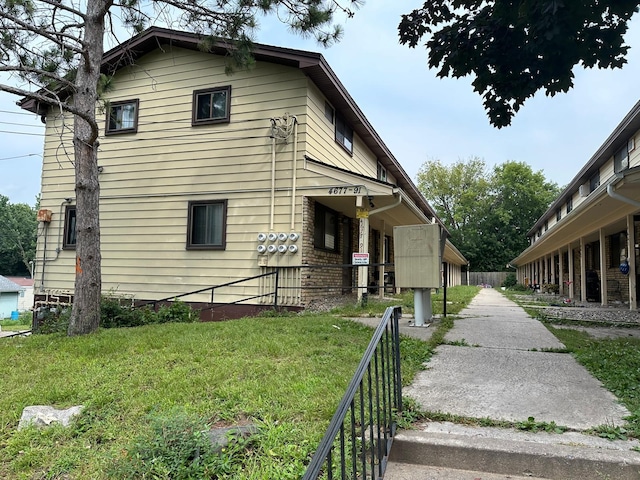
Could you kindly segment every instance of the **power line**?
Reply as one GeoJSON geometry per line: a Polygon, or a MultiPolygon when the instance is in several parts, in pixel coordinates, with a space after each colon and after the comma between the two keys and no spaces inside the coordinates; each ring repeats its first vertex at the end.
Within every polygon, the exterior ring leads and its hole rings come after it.
{"type": "Polygon", "coordinates": [[[27,127],[32,128],[44,128],[44,126],[35,124],[36,125],[30,124],[18,123],[12,122],[8,122],[0,121],[0,124],[7,125],[11,125],[27,127]]]}
{"type": "Polygon", "coordinates": [[[17,156],[2,158],[0,158],[0,161],[5,161],[23,158],[28,157],[36,156],[40,156],[41,158],[41,154],[33,153],[29,154],[28,154],[17,156]]]}
{"type": "Polygon", "coordinates": [[[42,137],[43,135],[44,134],[37,133],[17,132],[12,131],[8,131],[0,130],[0,133],[12,134],[19,135],[24,135],[37,136],[42,137]]]}
{"type": "Polygon", "coordinates": [[[24,115],[35,116],[35,114],[31,113],[15,111],[1,110],[0,109],[0,113],[5,113],[19,115],[24,115]]]}

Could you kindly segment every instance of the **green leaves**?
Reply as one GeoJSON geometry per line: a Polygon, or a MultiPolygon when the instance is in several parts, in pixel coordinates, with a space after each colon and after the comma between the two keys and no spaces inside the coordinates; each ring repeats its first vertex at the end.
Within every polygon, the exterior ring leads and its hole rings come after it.
{"type": "Polygon", "coordinates": [[[503,271],[507,263],[528,247],[526,232],[544,212],[559,192],[557,184],[546,180],[542,172],[535,172],[526,163],[509,161],[495,167],[493,172],[488,171],[484,160],[474,157],[445,166],[438,160],[431,160],[424,163],[417,176],[418,188],[440,216],[451,233],[451,240],[470,262],[474,271],[503,271]]]}
{"type": "Polygon", "coordinates": [[[36,213],[35,209],[25,204],[11,204],[6,196],[0,195],[0,271],[5,275],[21,275],[28,276],[30,272],[29,262],[35,260],[37,228],[36,213]]]}
{"type": "Polygon", "coordinates": [[[496,0],[485,2],[470,0],[438,0],[424,3],[423,7],[403,16],[398,28],[401,43],[413,48],[427,35],[428,63],[430,68],[438,68],[438,77],[463,77],[472,74],[474,90],[481,95],[491,124],[498,128],[507,126],[526,100],[540,90],[551,96],[569,90],[573,85],[573,66],[580,64],[586,67],[619,68],[626,62],[625,56],[629,47],[623,43],[628,21],[638,9],[638,0],[591,0],[583,2],[562,2],[551,0],[518,1],[496,0]]]}

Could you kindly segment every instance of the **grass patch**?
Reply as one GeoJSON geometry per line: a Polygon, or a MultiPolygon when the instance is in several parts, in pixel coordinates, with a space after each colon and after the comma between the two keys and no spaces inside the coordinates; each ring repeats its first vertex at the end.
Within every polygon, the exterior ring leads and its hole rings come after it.
{"type": "Polygon", "coordinates": [[[418,410],[413,412],[412,416],[417,420],[440,422],[449,422],[464,425],[482,427],[511,428],[523,431],[536,432],[544,432],[561,434],[569,430],[568,427],[558,425],[554,422],[544,422],[536,421],[534,417],[528,417],[526,420],[515,422],[500,420],[494,420],[487,417],[479,418],[456,415],[437,411],[420,411],[418,410]]]}
{"type": "MultiPolygon", "coordinates": [[[[404,313],[414,313],[414,294],[413,290],[409,290],[400,294],[382,300],[378,297],[374,296],[369,296],[365,306],[360,303],[356,303],[335,308],[331,312],[332,314],[347,317],[378,317],[382,315],[387,307],[398,305],[402,307],[404,313]]],[[[481,287],[471,286],[456,286],[447,289],[447,314],[455,315],[468,305],[471,300],[479,291],[481,287]]],[[[437,289],[432,295],[432,310],[434,314],[439,315],[443,313],[443,307],[444,289],[437,289]]]]}
{"type": "Polygon", "coordinates": [[[548,324],[548,329],[562,342],[578,361],[624,404],[632,414],[627,418],[628,424],[624,428],[624,432],[616,432],[616,426],[604,425],[594,431],[605,438],[618,434],[636,438],[640,438],[640,339],[630,338],[606,339],[594,339],[584,332],[563,328],[559,330],[548,324]]]}
{"type": "Polygon", "coordinates": [[[27,330],[31,329],[32,313],[30,312],[21,312],[18,319],[15,320],[7,319],[0,320],[0,326],[3,331],[12,331],[27,330]]]}
{"type": "Polygon", "coordinates": [[[371,329],[349,321],[332,318],[289,318],[249,319],[219,323],[152,325],[127,329],[105,329],[94,335],[70,338],[59,335],[45,335],[6,340],[0,343],[0,362],[11,367],[3,372],[3,393],[0,399],[0,478],[27,478],[39,471],[49,472],[61,470],[55,463],[63,462],[74,478],[107,478],[103,467],[110,464],[127,448],[129,440],[149,428],[148,417],[152,412],[161,415],[179,406],[189,415],[199,415],[213,422],[248,417],[273,429],[267,449],[279,451],[288,443],[301,446],[296,458],[286,455],[265,456],[266,463],[235,478],[269,478],[264,472],[274,468],[295,465],[299,474],[307,457],[316,447],[371,337],[371,329]],[[88,407],[80,419],[80,426],[52,434],[30,429],[18,433],[15,429],[23,406],[47,403],[61,408],[80,403],[88,407]]]}
{"type": "MultiPolygon", "coordinates": [[[[180,455],[169,462],[165,455],[155,462],[154,478],[180,478],[168,475],[164,462],[175,464],[186,458],[202,457],[188,478],[287,479],[300,478],[319,442],[371,338],[373,330],[358,323],[323,314],[235,320],[217,323],[167,324],[115,329],[101,329],[97,334],[70,338],[57,334],[5,339],[0,344],[0,363],[12,366],[4,370],[0,400],[0,479],[63,478],[143,478],[133,458],[154,458],[173,444],[171,438],[159,437],[157,432],[193,431],[180,455]],[[218,466],[202,448],[197,432],[214,423],[232,424],[241,418],[255,422],[261,431],[250,444],[227,454],[218,466]],[[70,428],[26,429],[18,432],[16,428],[23,407],[42,404],[64,408],[81,403],[86,409],[70,428]]],[[[431,353],[427,345],[419,340],[402,337],[401,344],[403,381],[409,383],[431,353]]]]}

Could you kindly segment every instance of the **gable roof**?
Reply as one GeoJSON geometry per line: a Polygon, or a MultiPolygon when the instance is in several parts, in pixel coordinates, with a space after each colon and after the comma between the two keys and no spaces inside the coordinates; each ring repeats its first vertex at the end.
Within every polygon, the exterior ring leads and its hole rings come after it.
{"type": "MultiPolygon", "coordinates": [[[[425,213],[428,218],[435,218],[445,228],[432,208],[374,129],[329,65],[324,57],[319,53],[254,43],[252,54],[256,60],[298,68],[315,83],[333,106],[351,126],[355,132],[378,159],[381,164],[396,178],[397,183],[425,213]]],[[[202,35],[157,27],[151,27],[103,54],[102,72],[112,74],[119,69],[132,64],[138,58],[158,48],[168,45],[193,50],[200,50],[202,35]]],[[[23,99],[19,104],[22,108],[35,113],[42,113],[36,101],[31,99],[23,99]]],[[[229,42],[219,41],[208,51],[215,54],[226,55],[230,46],[229,42]]]]}
{"type": "Polygon", "coordinates": [[[19,285],[13,282],[4,276],[0,276],[0,293],[20,292],[23,288],[19,285]]]}

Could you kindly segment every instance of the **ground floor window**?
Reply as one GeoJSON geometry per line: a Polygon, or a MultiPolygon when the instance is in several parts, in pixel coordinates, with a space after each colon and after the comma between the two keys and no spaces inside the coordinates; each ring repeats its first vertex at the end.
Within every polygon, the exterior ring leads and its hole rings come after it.
{"type": "Polygon", "coordinates": [[[316,202],[315,207],[314,234],[314,247],[318,249],[328,250],[334,252],[339,252],[339,228],[338,213],[316,202]]]}
{"type": "Polygon", "coordinates": [[[64,230],[63,245],[63,249],[76,249],[76,207],[68,205],[65,210],[64,230]]]}
{"type": "Polygon", "coordinates": [[[212,201],[197,201],[189,202],[188,211],[188,220],[187,249],[218,249],[223,250],[226,246],[226,220],[227,200],[214,200],[212,201]]]}

